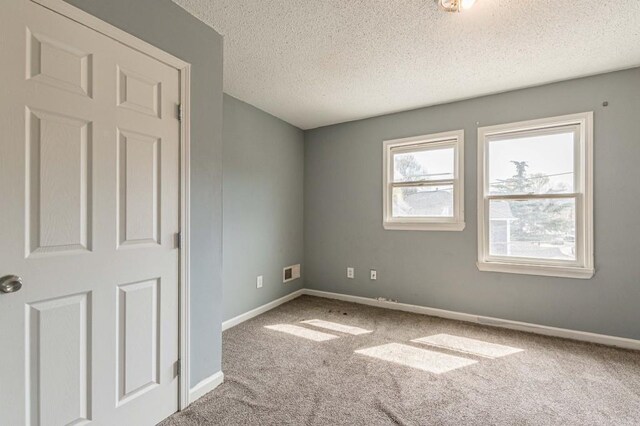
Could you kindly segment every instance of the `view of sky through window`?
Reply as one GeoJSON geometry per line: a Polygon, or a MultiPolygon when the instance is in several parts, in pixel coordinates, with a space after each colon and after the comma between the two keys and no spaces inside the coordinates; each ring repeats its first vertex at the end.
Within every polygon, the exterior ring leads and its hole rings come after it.
{"type": "Polygon", "coordinates": [[[489,171],[490,193],[494,194],[515,193],[559,193],[574,192],[574,134],[571,130],[557,134],[538,135],[516,138],[495,140],[489,142],[489,171]],[[504,184],[515,177],[521,177],[520,186],[516,182],[511,186],[504,184]]]}
{"type": "Polygon", "coordinates": [[[454,149],[450,147],[441,149],[432,149],[414,152],[398,153],[394,154],[394,182],[409,182],[431,180],[454,179],[454,149]]]}

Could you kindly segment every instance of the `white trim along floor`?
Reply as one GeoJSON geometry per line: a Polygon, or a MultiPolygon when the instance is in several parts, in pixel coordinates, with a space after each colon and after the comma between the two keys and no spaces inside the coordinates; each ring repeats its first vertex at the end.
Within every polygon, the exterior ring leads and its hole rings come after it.
{"type": "Polygon", "coordinates": [[[581,341],[635,350],[640,350],[640,340],[606,335],[573,330],[489,317],[402,303],[389,301],[309,289],[301,289],[240,315],[223,322],[222,327],[223,331],[235,326],[296,298],[303,295],[339,300],[389,309],[415,313],[491,326],[504,328],[581,341]]]}

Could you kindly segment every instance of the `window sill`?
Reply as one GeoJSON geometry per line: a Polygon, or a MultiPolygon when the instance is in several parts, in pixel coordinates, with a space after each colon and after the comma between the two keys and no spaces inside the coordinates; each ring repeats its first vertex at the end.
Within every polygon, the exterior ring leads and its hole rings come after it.
{"type": "Polygon", "coordinates": [[[589,279],[593,277],[595,270],[590,268],[576,267],[569,267],[545,265],[535,265],[511,263],[489,262],[477,262],[477,266],[480,271],[489,272],[495,272],[519,274],[544,276],[555,277],[583,279],[589,279]]]}
{"type": "Polygon", "coordinates": [[[384,222],[383,226],[385,230],[395,230],[418,231],[462,231],[465,227],[465,222],[445,223],[436,223],[432,222],[430,223],[408,222],[384,222]]]}

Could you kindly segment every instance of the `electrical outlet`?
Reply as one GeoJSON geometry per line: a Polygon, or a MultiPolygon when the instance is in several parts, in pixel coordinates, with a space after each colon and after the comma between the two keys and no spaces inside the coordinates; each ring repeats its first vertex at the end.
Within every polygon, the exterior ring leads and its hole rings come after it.
{"type": "Polygon", "coordinates": [[[377,280],[377,271],[375,270],[370,270],[370,279],[373,280],[377,280]]]}
{"type": "Polygon", "coordinates": [[[353,267],[347,267],[347,278],[352,279],[356,278],[355,277],[355,272],[353,267]]]}
{"type": "Polygon", "coordinates": [[[263,287],[263,276],[258,276],[257,279],[257,287],[258,289],[263,287]]]}

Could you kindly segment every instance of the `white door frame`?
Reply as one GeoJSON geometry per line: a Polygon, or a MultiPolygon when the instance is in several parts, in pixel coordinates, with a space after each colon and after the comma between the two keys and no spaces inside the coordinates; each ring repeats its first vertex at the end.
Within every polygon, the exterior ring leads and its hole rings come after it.
{"type": "Polygon", "coordinates": [[[24,0],[31,1],[96,31],[131,48],[155,59],[179,71],[180,75],[181,104],[180,111],[180,178],[180,240],[179,315],[179,351],[180,363],[179,386],[179,410],[187,407],[189,403],[190,377],[189,363],[190,333],[190,278],[189,274],[190,260],[189,252],[190,230],[190,206],[189,202],[190,186],[190,80],[191,64],[180,59],[142,40],[61,0],[24,0]]]}

